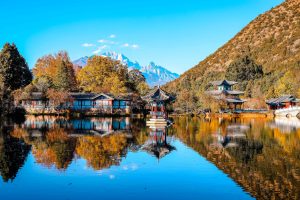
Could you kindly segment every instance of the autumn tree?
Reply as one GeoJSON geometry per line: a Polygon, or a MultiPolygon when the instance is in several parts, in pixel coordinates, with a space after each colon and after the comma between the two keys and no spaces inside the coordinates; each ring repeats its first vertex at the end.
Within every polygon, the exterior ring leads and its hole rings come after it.
{"type": "Polygon", "coordinates": [[[184,89],[178,96],[177,94],[176,100],[174,104],[174,107],[176,111],[186,113],[194,111],[196,108],[196,103],[197,99],[195,95],[187,89],[184,89]]]}
{"type": "Polygon", "coordinates": [[[77,89],[77,84],[74,70],[73,65],[66,51],[60,51],[60,52],[54,55],[47,55],[39,59],[38,60],[33,70],[34,75],[36,79],[43,78],[44,80],[48,80],[48,82],[51,88],[54,88],[58,90],[68,91],[72,91],[77,89]]]}
{"type": "Polygon", "coordinates": [[[128,74],[129,76],[129,84],[131,89],[139,93],[140,95],[144,95],[149,92],[149,86],[146,82],[146,80],[144,76],[141,71],[140,71],[136,69],[132,69],[134,70],[130,70],[128,74]]]}
{"type": "Polygon", "coordinates": [[[128,81],[128,72],[127,67],[121,64],[117,61],[112,60],[108,58],[100,56],[94,56],[88,60],[88,64],[78,73],[78,79],[81,89],[88,92],[108,92],[116,94],[127,92],[129,88],[127,87],[128,81]]]}
{"type": "Polygon", "coordinates": [[[208,94],[202,94],[199,101],[201,105],[200,106],[203,110],[207,110],[207,111],[215,113],[218,112],[223,109],[227,107],[226,101],[223,99],[217,99],[214,97],[208,94]]]}
{"type": "Polygon", "coordinates": [[[4,87],[11,89],[12,91],[18,89],[27,85],[32,81],[32,75],[25,60],[20,54],[15,44],[12,44],[6,43],[0,53],[0,75],[2,76],[2,80],[4,84],[4,87]]]}
{"type": "Polygon", "coordinates": [[[43,92],[41,93],[46,94],[49,88],[53,87],[53,84],[50,79],[45,76],[40,76],[42,77],[38,77],[33,80],[32,85],[38,92],[43,92]]]}
{"type": "Polygon", "coordinates": [[[47,92],[47,97],[52,105],[53,106],[58,110],[65,109],[66,103],[66,102],[71,103],[73,102],[73,100],[71,96],[67,93],[63,91],[60,90],[50,89],[47,92]]]}
{"type": "Polygon", "coordinates": [[[274,88],[276,96],[279,96],[285,94],[297,95],[298,92],[300,92],[299,85],[300,81],[300,77],[298,73],[294,73],[291,71],[287,71],[277,82],[276,87],[274,88]]]}

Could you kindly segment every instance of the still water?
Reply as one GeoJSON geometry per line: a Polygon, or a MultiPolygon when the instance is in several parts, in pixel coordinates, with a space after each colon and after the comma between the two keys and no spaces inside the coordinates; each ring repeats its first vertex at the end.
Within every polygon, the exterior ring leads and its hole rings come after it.
{"type": "Polygon", "coordinates": [[[41,117],[27,116],[25,120],[19,123],[3,122],[0,127],[0,199],[141,199],[249,199],[300,199],[300,119],[235,118],[227,119],[215,118],[207,119],[182,117],[174,119],[174,124],[169,128],[156,127],[146,128],[145,121],[127,118],[100,118],[70,119],[54,117],[41,117]]]}

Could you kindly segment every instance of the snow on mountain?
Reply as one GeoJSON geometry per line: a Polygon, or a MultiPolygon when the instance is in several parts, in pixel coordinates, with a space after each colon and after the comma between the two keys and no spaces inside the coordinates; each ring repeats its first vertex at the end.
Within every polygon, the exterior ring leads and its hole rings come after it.
{"type": "MultiPolygon", "coordinates": [[[[146,82],[152,87],[158,85],[164,85],[164,84],[173,80],[179,77],[179,75],[170,71],[163,67],[155,64],[154,62],[150,62],[149,64],[145,66],[141,66],[137,61],[132,61],[127,57],[125,55],[114,52],[106,52],[100,55],[103,56],[111,58],[111,59],[120,61],[123,64],[128,66],[129,70],[135,69],[140,70],[145,77],[146,78],[146,82]]],[[[74,65],[83,67],[86,66],[88,58],[90,57],[85,56],[74,61],[73,62],[74,65]]]]}

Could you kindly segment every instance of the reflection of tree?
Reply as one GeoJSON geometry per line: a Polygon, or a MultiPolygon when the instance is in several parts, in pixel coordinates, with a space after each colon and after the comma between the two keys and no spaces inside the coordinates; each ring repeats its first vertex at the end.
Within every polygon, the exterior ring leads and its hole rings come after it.
{"type": "Polygon", "coordinates": [[[30,146],[26,144],[21,140],[12,137],[3,132],[1,133],[0,134],[0,172],[2,177],[5,182],[9,180],[13,180],[15,178],[18,171],[23,165],[30,150],[30,146]]]}
{"type": "Polygon", "coordinates": [[[242,162],[246,164],[250,162],[255,159],[255,156],[262,153],[263,146],[262,143],[254,140],[247,140],[244,138],[238,138],[240,139],[235,139],[236,144],[237,142],[237,147],[227,148],[228,153],[234,157],[238,162],[242,162]]]}
{"type": "Polygon", "coordinates": [[[236,119],[226,119],[220,120],[212,118],[211,120],[206,121],[195,118],[183,119],[179,118],[175,120],[175,125],[173,131],[175,135],[185,143],[214,164],[225,173],[227,174],[253,196],[259,199],[299,199],[300,191],[300,173],[299,175],[300,163],[299,156],[300,144],[299,129],[297,133],[285,134],[280,134],[266,126],[267,119],[246,119],[242,118],[236,119]],[[233,147],[217,148],[211,144],[215,139],[216,132],[220,132],[222,136],[226,136],[226,127],[232,123],[245,124],[251,128],[246,132],[246,137],[242,138],[235,138],[234,142],[238,145],[233,147]]]}
{"type": "Polygon", "coordinates": [[[69,137],[65,130],[61,128],[57,128],[50,129],[46,136],[46,140],[44,141],[40,138],[36,139],[33,143],[33,147],[32,151],[37,163],[40,163],[44,165],[44,166],[51,167],[55,165],[57,169],[66,169],[71,162],[74,156],[74,153],[76,144],[76,140],[69,137]]]}
{"type": "Polygon", "coordinates": [[[111,135],[104,137],[86,136],[78,139],[78,144],[76,148],[77,154],[87,160],[88,165],[93,167],[96,171],[97,170],[110,167],[112,165],[119,165],[120,159],[122,155],[124,155],[127,145],[127,139],[125,134],[114,134],[116,135],[111,135]]]}
{"type": "Polygon", "coordinates": [[[131,121],[131,132],[133,136],[133,143],[131,147],[131,150],[135,151],[138,150],[141,145],[143,145],[148,138],[147,130],[146,125],[146,124],[145,120],[136,119],[131,121]]]}

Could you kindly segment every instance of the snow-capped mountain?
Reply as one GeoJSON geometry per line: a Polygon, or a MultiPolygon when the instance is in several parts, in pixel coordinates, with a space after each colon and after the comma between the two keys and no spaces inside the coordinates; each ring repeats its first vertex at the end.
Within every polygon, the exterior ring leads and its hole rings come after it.
{"type": "MultiPolygon", "coordinates": [[[[146,78],[146,82],[152,87],[158,85],[162,85],[175,79],[179,77],[179,75],[170,71],[163,67],[155,64],[154,62],[150,62],[149,64],[145,66],[141,66],[137,61],[132,61],[127,57],[125,55],[114,52],[106,52],[100,55],[103,56],[111,58],[111,59],[120,61],[123,64],[128,66],[129,70],[135,69],[140,70],[145,77],[146,78]]],[[[87,65],[87,61],[90,57],[86,56],[78,59],[74,61],[73,62],[74,65],[83,67],[87,65]]]]}

